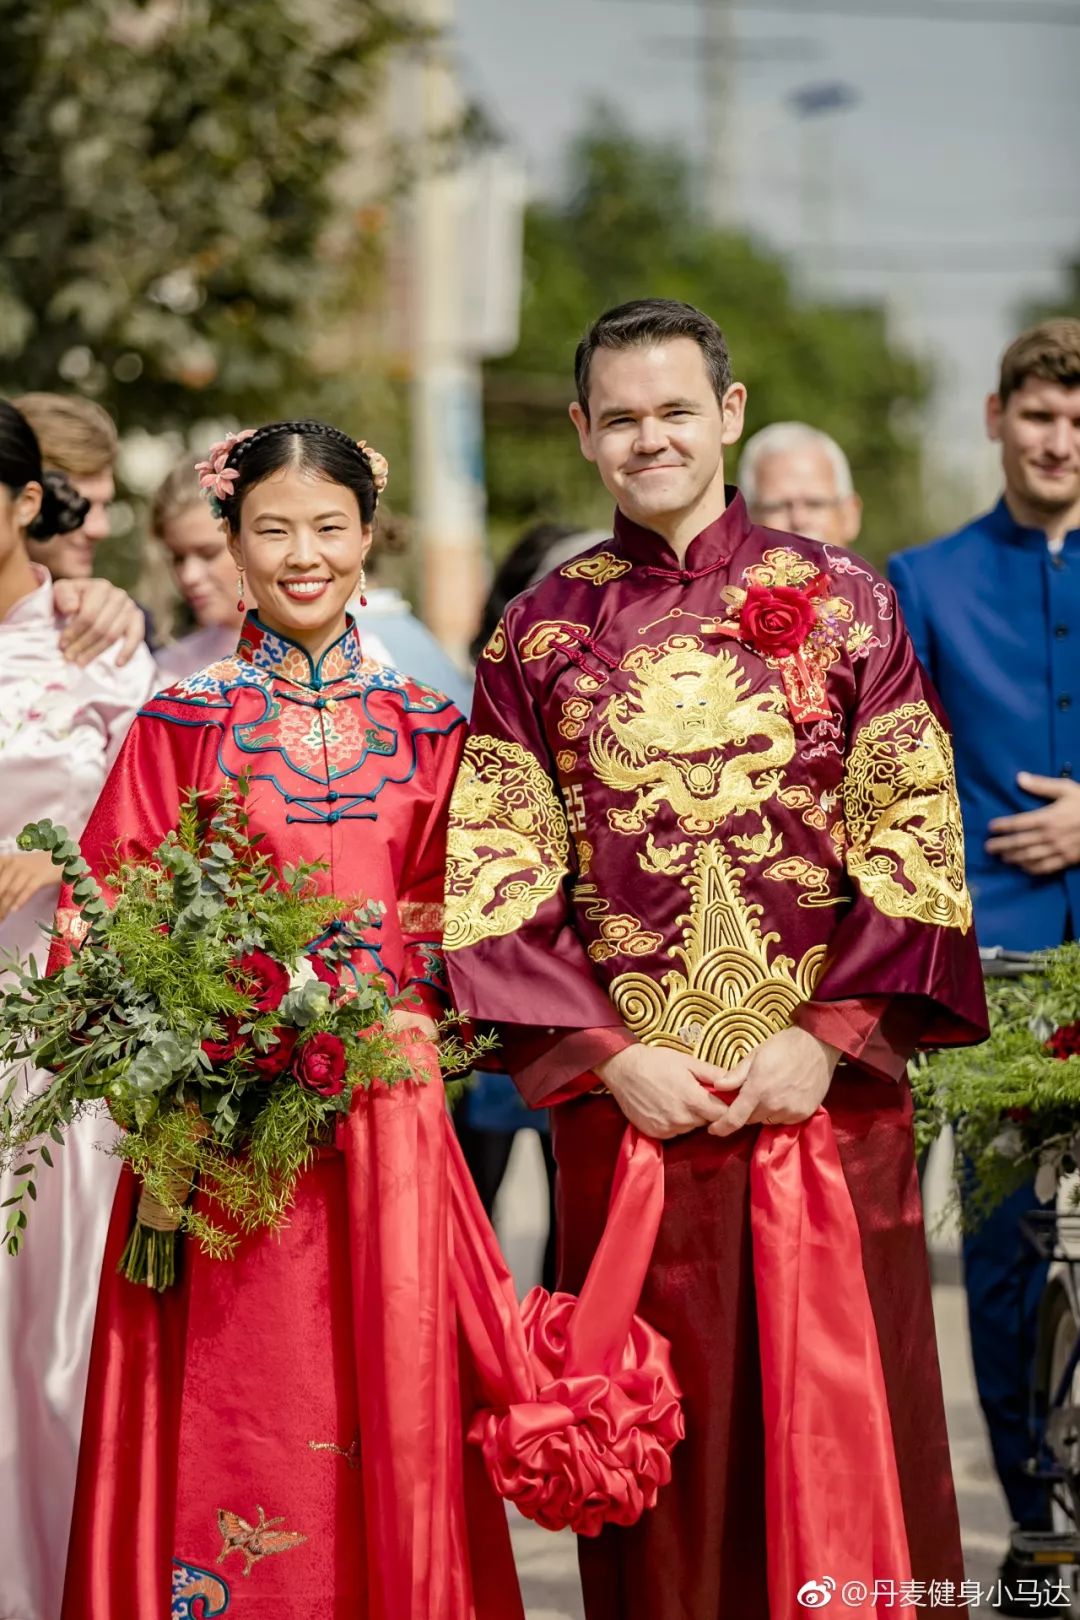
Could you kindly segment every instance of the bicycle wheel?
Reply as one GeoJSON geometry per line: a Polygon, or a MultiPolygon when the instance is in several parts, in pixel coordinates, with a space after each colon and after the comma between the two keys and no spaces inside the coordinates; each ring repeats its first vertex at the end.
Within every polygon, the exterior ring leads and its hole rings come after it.
{"type": "MultiPolygon", "coordinates": [[[[1052,1488],[1051,1505],[1053,1528],[1059,1534],[1075,1534],[1080,1527],[1080,1367],[1075,1367],[1060,1404],[1050,1405],[1046,1417],[1046,1444],[1062,1475],[1052,1488]]],[[[1069,1367],[1080,1333],[1080,1325],[1069,1291],[1059,1282],[1053,1290],[1042,1325],[1043,1341],[1047,1348],[1048,1395],[1051,1402],[1069,1367]]]]}

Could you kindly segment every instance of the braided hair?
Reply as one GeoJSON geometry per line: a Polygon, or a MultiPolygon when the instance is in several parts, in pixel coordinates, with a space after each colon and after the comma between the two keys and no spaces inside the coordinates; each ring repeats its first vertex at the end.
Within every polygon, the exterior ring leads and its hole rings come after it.
{"type": "Polygon", "coordinates": [[[43,491],[40,509],[25,531],[30,539],[42,541],[77,530],[85,519],[91,503],[78,494],[63,473],[43,470],[40,446],[32,428],[24,416],[10,401],[0,399],[0,481],[14,495],[31,483],[38,483],[43,491]]]}
{"type": "Polygon", "coordinates": [[[276,472],[289,467],[350,489],[356,497],[362,522],[369,524],[373,519],[378,498],[375,476],[367,450],[345,432],[316,420],[273,422],[234,442],[223,466],[237,474],[228,493],[217,495],[217,509],[233,534],[238,531],[242,504],[246,493],[276,472]]]}

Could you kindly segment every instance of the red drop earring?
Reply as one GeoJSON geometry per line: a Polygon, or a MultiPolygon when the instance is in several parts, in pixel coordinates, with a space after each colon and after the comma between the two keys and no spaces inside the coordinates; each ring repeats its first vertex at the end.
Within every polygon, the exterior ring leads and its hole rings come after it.
{"type": "Polygon", "coordinates": [[[360,571],[358,586],[360,594],[359,599],[361,607],[367,607],[366,586],[366,573],[363,564],[360,571]]]}
{"type": "Polygon", "coordinates": [[[246,605],[244,597],[244,573],[241,569],[238,574],[238,590],[237,611],[242,614],[246,609],[246,605]]]}

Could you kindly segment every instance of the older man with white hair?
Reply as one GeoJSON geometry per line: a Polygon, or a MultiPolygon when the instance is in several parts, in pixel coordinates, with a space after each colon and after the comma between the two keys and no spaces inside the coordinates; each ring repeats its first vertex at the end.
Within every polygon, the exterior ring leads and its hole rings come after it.
{"type": "Polygon", "coordinates": [[[843,547],[851,546],[859,535],[863,504],[854,489],[851,469],[844,451],[829,435],[802,422],[781,422],[768,426],[752,436],[743,449],[739,469],[739,485],[754,523],[802,535],[817,541],[843,547]]]}

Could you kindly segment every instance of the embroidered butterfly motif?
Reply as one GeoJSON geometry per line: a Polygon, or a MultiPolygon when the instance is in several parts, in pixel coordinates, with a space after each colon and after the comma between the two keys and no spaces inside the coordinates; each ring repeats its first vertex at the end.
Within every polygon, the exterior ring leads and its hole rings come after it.
{"type": "Polygon", "coordinates": [[[234,1512],[219,1508],[217,1514],[223,1545],[217,1561],[220,1565],[234,1551],[239,1551],[245,1559],[244,1577],[248,1576],[255,1563],[270,1555],[286,1552],[305,1543],[309,1538],[302,1533],[281,1531],[275,1528],[284,1523],[284,1516],[267,1519],[263,1507],[257,1506],[258,1523],[253,1525],[234,1512]]]}

